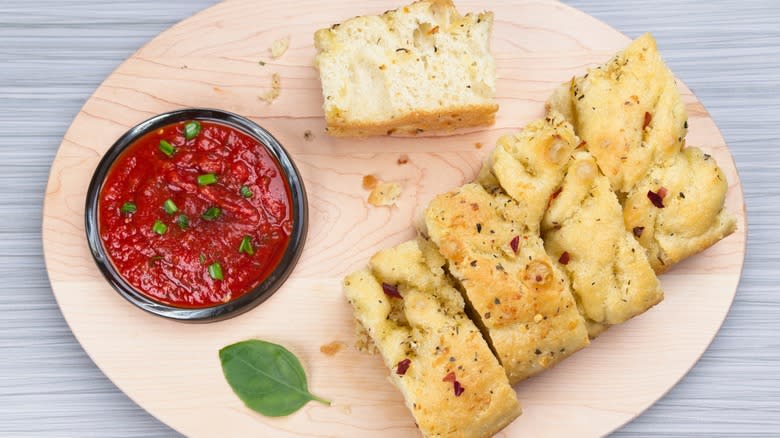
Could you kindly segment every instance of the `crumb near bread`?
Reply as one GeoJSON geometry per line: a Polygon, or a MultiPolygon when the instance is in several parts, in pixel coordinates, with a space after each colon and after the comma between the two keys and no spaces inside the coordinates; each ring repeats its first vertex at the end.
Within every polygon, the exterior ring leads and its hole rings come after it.
{"type": "Polygon", "coordinates": [[[377,185],[379,182],[378,178],[372,174],[367,175],[363,176],[362,181],[362,185],[363,189],[370,190],[374,189],[377,185]]]}
{"type": "Polygon", "coordinates": [[[260,99],[270,104],[279,97],[281,89],[281,81],[280,77],[278,73],[273,73],[271,80],[271,90],[259,96],[260,99]]]}
{"type": "Polygon", "coordinates": [[[331,357],[337,354],[346,345],[342,342],[338,341],[334,341],[329,343],[321,345],[320,348],[320,352],[327,356],[331,357]]]}
{"type": "Polygon", "coordinates": [[[290,38],[288,35],[287,37],[276,39],[272,44],[270,50],[272,59],[277,59],[284,55],[289,47],[290,42],[290,38]]]}
{"type": "Polygon", "coordinates": [[[390,182],[378,181],[368,196],[368,203],[374,206],[390,206],[395,204],[402,194],[402,188],[399,182],[390,182]]]}

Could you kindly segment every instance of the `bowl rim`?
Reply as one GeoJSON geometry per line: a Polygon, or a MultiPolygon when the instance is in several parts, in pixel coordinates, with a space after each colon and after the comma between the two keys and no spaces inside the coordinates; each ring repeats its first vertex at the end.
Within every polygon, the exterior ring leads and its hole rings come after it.
{"type": "Polygon", "coordinates": [[[227,111],[209,108],[184,108],[163,113],[150,118],[132,127],[116,140],[102,157],[93,174],[87,191],[85,214],[85,228],[88,245],[93,258],[102,274],[116,292],[131,303],[147,312],[161,317],[184,322],[215,322],[237,316],[256,307],[276,292],[290,275],[302,253],[308,229],[308,202],[303,180],[289,153],[271,133],[250,119],[227,111]],[[249,291],[226,303],[202,308],[187,308],[173,306],[156,301],[140,292],[126,281],[113,265],[104,247],[99,234],[98,203],[103,185],[116,160],[134,142],[147,133],[172,124],[191,120],[201,120],[218,122],[239,130],[263,144],[282,170],[291,193],[293,226],[285,253],[269,276],[249,291]]]}

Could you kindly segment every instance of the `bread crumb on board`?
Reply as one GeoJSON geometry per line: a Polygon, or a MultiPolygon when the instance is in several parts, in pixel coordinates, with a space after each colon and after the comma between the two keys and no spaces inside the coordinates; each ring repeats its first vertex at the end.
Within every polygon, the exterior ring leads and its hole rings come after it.
{"type": "Polygon", "coordinates": [[[320,351],[327,356],[331,357],[338,353],[346,345],[342,342],[338,341],[334,341],[320,346],[320,351]]]}
{"type": "Polygon", "coordinates": [[[303,136],[306,141],[312,141],[314,138],[314,136],[311,130],[307,129],[306,131],[305,129],[303,136]]]}
{"type": "Polygon", "coordinates": [[[363,189],[370,190],[374,189],[379,181],[374,175],[368,174],[370,175],[365,175],[362,180],[362,185],[363,189]]]}
{"type": "Polygon", "coordinates": [[[288,35],[287,37],[281,38],[274,41],[273,42],[270,49],[272,58],[277,59],[283,55],[288,50],[290,42],[290,38],[288,35]]]}
{"type": "Polygon", "coordinates": [[[280,77],[278,73],[273,73],[272,76],[271,86],[271,90],[259,96],[260,99],[265,101],[270,104],[279,97],[281,88],[281,84],[280,77]]]}
{"type": "Polygon", "coordinates": [[[398,165],[403,165],[408,163],[409,162],[409,158],[408,155],[404,154],[401,154],[398,159],[397,162],[398,165]]]}
{"type": "Polygon", "coordinates": [[[394,205],[399,198],[402,192],[402,186],[397,182],[386,182],[382,181],[377,183],[369,195],[368,201],[371,205],[378,206],[389,206],[394,205]]]}

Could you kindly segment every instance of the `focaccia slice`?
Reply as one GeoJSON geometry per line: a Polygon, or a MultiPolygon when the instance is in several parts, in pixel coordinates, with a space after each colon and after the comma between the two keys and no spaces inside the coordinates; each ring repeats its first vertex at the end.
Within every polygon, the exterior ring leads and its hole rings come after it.
{"type": "Polygon", "coordinates": [[[556,92],[548,102],[548,107],[565,115],[596,160],[600,169],[609,179],[611,187],[617,192],[628,192],[657,163],[662,163],[670,159],[683,147],[687,129],[687,114],[677,89],[674,77],[659,54],[654,38],[648,33],[638,38],[604,65],[589,69],[586,75],[575,78],[556,92]]]}
{"type": "Polygon", "coordinates": [[[649,262],[657,273],[663,272],[676,263],[707,248],[736,230],[736,218],[723,207],[728,187],[725,176],[713,158],[694,147],[687,147],[666,165],[654,167],[626,197],[624,212],[625,225],[637,238],[647,251],[649,262]]]}
{"type": "Polygon", "coordinates": [[[532,231],[538,231],[539,224],[549,202],[550,195],[555,191],[563,176],[562,169],[568,161],[572,152],[579,142],[571,125],[558,113],[552,112],[544,118],[530,123],[518,134],[501,136],[488,162],[489,174],[483,171],[477,181],[489,190],[494,181],[519,204],[519,221],[527,226],[532,231]]]}
{"type": "Polygon", "coordinates": [[[588,152],[581,151],[576,153],[569,166],[558,196],[552,201],[542,224],[542,236],[548,253],[570,278],[572,290],[585,317],[591,322],[603,326],[618,324],[642,313],[662,300],[663,294],[658,280],[653,271],[641,246],[624,227],[621,207],[605,176],[600,173],[594,159],[588,152]]]}
{"type": "Polygon", "coordinates": [[[372,257],[369,268],[360,270],[347,276],[344,281],[344,290],[358,320],[367,330],[390,370],[390,380],[399,388],[423,435],[427,437],[490,437],[512,421],[522,412],[515,393],[502,369],[475,325],[465,314],[463,298],[447,279],[442,268],[445,262],[432,245],[424,240],[412,240],[382,251],[372,257]]]}
{"type": "Polygon", "coordinates": [[[454,191],[435,197],[424,213],[426,231],[448,263],[449,272],[457,279],[473,313],[472,318],[482,328],[512,383],[522,380],[548,368],[587,345],[588,335],[584,320],[577,310],[574,299],[546,253],[538,233],[522,222],[527,216],[518,204],[505,194],[490,195],[482,186],[473,183],[465,185],[454,191]]]}
{"type": "Polygon", "coordinates": [[[589,70],[585,76],[575,78],[554,92],[547,104],[549,109],[559,112],[575,126],[575,130],[595,158],[600,169],[609,179],[612,188],[622,201],[627,231],[635,232],[655,272],[662,273],[674,264],[708,247],[735,231],[736,221],[724,208],[727,184],[722,172],[713,161],[705,164],[701,152],[694,148],[685,148],[685,137],[688,127],[687,116],[672,74],[661,59],[652,36],[647,34],[637,39],[605,65],[589,70]],[[675,193],[685,193],[684,186],[708,191],[672,204],[672,208],[659,216],[647,196],[648,191],[679,186],[675,193]],[[721,179],[708,182],[715,174],[721,179]],[[672,211],[681,215],[674,218],[672,211]],[[676,207],[684,205],[684,211],[676,207]]]}
{"type": "Polygon", "coordinates": [[[490,12],[459,14],[451,0],[421,0],[380,15],[355,17],[316,32],[313,40],[317,51],[315,64],[320,74],[327,133],[336,136],[404,135],[494,124],[498,106],[495,100],[495,62],[489,48],[494,14],[490,12]]]}

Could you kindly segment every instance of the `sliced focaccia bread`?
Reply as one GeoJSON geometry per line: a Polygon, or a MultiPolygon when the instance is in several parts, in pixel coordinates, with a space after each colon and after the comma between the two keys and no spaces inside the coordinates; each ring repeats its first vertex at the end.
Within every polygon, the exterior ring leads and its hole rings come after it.
{"type": "Polygon", "coordinates": [[[575,78],[553,94],[547,106],[565,115],[574,126],[577,134],[586,144],[587,149],[593,154],[601,170],[609,179],[612,188],[617,192],[628,192],[657,163],[662,163],[670,159],[683,147],[687,128],[687,114],[676,86],[674,76],[664,63],[650,34],[646,34],[638,38],[604,65],[590,69],[584,76],[575,78]]]}
{"type": "Polygon", "coordinates": [[[555,271],[538,234],[521,221],[527,217],[518,204],[504,194],[492,195],[478,184],[467,184],[454,191],[435,197],[425,212],[425,231],[447,261],[450,273],[457,279],[473,313],[472,318],[482,329],[491,344],[512,383],[516,382],[542,371],[587,345],[589,341],[585,322],[578,312],[574,299],[565,285],[565,280],[555,271]]]}
{"type": "Polygon", "coordinates": [[[490,190],[494,181],[519,204],[520,221],[532,231],[538,231],[538,227],[552,195],[563,177],[563,169],[568,161],[574,148],[579,144],[579,140],[575,134],[572,127],[560,114],[553,112],[542,119],[529,123],[519,134],[503,136],[499,139],[485,170],[480,175],[478,182],[490,190]]]}
{"type": "Polygon", "coordinates": [[[356,17],[315,33],[316,62],[321,78],[327,132],[332,135],[349,136],[412,134],[430,130],[451,130],[457,128],[493,124],[498,106],[494,100],[495,86],[495,63],[488,47],[494,15],[490,12],[460,15],[450,0],[422,0],[381,15],[356,17]]]}
{"type": "Polygon", "coordinates": [[[548,108],[560,112],[574,124],[576,132],[582,139],[623,204],[626,228],[635,234],[646,251],[648,259],[656,273],[661,273],[685,258],[707,248],[734,231],[736,227],[735,218],[724,209],[727,184],[722,172],[712,160],[705,162],[702,152],[694,148],[684,148],[688,124],[687,116],[672,75],[661,59],[652,36],[646,34],[634,41],[605,65],[589,70],[586,75],[576,78],[556,91],[548,101],[548,108]],[[664,188],[685,195],[685,185],[699,195],[672,201],[668,210],[659,213],[649,193],[664,188]]]}
{"type": "Polygon", "coordinates": [[[447,279],[441,267],[446,263],[431,244],[423,240],[414,240],[379,252],[371,259],[370,267],[347,276],[344,281],[345,293],[354,310],[355,317],[367,330],[390,370],[390,379],[399,388],[423,435],[427,437],[490,437],[507,425],[520,414],[520,406],[504,372],[477,328],[465,314],[463,298],[447,279]]]}
{"type": "Polygon", "coordinates": [[[676,263],[707,248],[736,230],[736,219],[723,207],[728,187],[725,177],[713,158],[694,147],[687,147],[672,160],[664,165],[657,166],[629,192],[624,203],[624,213],[625,226],[632,232],[647,251],[649,262],[657,273],[663,272],[676,263]]]}
{"type": "Polygon", "coordinates": [[[600,173],[594,159],[588,152],[581,151],[576,153],[569,166],[558,196],[552,202],[542,224],[542,235],[547,251],[570,278],[572,290],[583,314],[590,322],[603,326],[621,323],[645,311],[662,300],[663,296],[659,282],[654,273],[641,246],[624,227],[621,207],[605,176],[600,173]]]}

